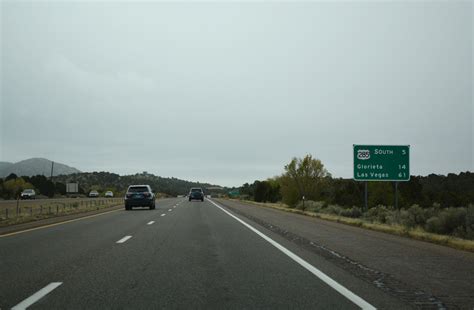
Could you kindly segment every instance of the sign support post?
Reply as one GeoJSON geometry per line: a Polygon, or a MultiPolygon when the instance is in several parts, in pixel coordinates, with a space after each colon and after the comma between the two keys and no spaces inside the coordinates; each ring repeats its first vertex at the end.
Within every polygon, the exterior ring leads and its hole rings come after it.
{"type": "Polygon", "coordinates": [[[368,209],[368,182],[366,181],[364,182],[365,184],[364,188],[365,186],[364,201],[364,211],[367,211],[368,209]]]}
{"type": "Polygon", "coordinates": [[[395,204],[395,209],[398,210],[398,181],[395,181],[395,201],[394,206],[395,204]]]}

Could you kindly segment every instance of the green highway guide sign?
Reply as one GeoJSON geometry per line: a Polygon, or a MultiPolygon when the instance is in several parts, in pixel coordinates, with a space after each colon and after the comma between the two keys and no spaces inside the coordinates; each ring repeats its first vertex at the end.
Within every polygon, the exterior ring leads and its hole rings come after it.
{"type": "Polygon", "coordinates": [[[354,180],[359,181],[408,181],[410,177],[409,157],[410,145],[353,145],[354,180]]]}

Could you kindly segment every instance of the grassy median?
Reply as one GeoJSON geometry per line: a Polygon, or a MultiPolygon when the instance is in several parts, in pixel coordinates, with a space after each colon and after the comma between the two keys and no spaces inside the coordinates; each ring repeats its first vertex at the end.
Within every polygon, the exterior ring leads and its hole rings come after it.
{"type": "Polygon", "coordinates": [[[299,214],[317,218],[372,230],[424,241],[447,246],[457,249],[474,252],[474,241],[458,238],[451,236],[437,234],[426,232],[421,227],[410,228],[400,225],[392,225],[369,221],[362,218],[353,218],[337,215],[308,211],[295,208],[291,208],[284,204],[280,203],[263,203],[245,200],[244,202],[259,206],[276,209],[287,212],[299,214]]]}
{"type": "Polygon", "coordinates": [[[74,214],[84,213],[101,209],[105,209],[122,204],[124,199],[120,198],[112,198],[82,199],[67,198],[65,199],[37,200],[3,201],[0,204],[0,227],[2,227],[35,221],[48,218],[57,217],[74,214]]]}

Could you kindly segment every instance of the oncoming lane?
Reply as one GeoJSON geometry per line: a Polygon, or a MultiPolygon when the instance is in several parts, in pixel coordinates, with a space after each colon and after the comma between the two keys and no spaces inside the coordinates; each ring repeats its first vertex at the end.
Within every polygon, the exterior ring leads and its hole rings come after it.
{"type": "MultiPolygon", "coordinates": [[[[0,309],[6,309],[15,305],[49,283],[55,281],[63,281],[64,276],[72,272],[81,272],[82,268],[86,266],[103,255],[107,255],[108,251],[124,236],[132,235],[148,227],[146,223],[160,218],[160,214],[178,201],[177,199],[165,199],[157,201],[157,210],[151,210],[139,209],[131,211],[122,210],[88,218],[83,218],[70,222],[54,225],[0,238],[0,272],[2,280],[0,284],[0,309]]],[[[56,290],[51,295],[57,295],[56,290]]]]}

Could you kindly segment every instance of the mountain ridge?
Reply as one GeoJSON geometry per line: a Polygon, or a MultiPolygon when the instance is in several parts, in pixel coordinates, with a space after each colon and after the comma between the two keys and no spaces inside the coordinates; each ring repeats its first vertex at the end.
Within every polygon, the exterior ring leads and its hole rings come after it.
{"type": "MultiPolygon", "coordinates": [[[[23,160],[15,163],[5,162],[0,162],[0,177],[5,177],[12,173],[16,174],[18,176],[27,176],[42,175],[51,176],[51,165],[52,161],[48,159],[35,157],[23,160]]],[[[73,174],[74,173],[82,173],[78,169],[59,162],[54,162],[53,176],[73,174]]]]}

